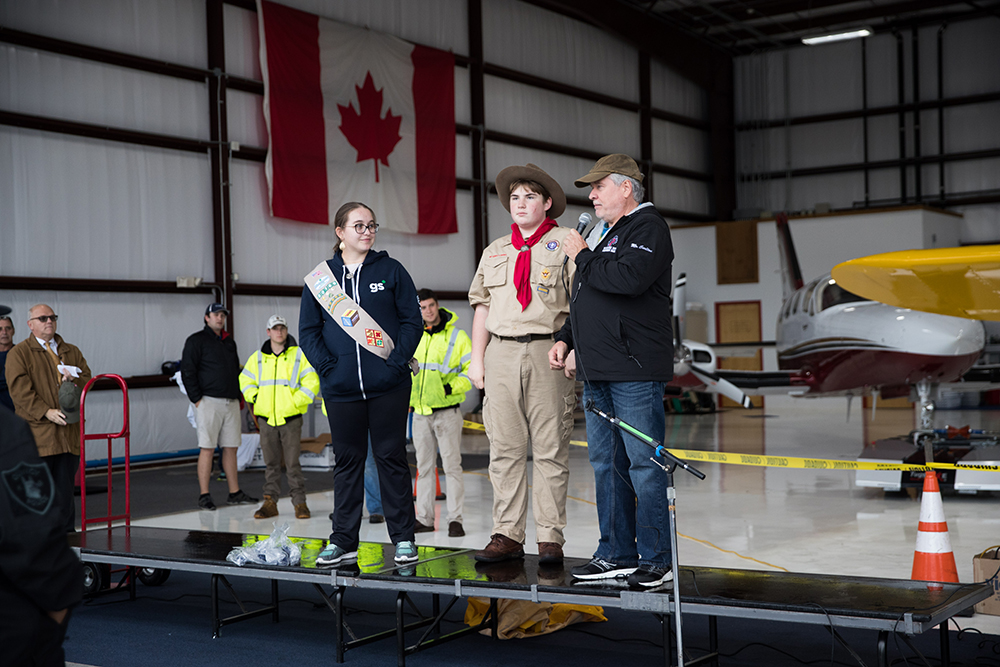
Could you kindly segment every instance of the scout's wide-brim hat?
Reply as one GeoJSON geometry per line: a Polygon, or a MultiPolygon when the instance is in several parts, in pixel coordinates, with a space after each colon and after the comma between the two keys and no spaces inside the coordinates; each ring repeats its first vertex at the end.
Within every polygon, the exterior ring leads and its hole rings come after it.
{"type": "Polygon", "coordinates": [[[76,423],[80,421],[80,401],[81,391],[73,382],[62,382],[59,388],[58,396],[60,407],[66,418],[66,423],[76,423]]]}
{"type": "Polygon", "coordinates": [[[613,173],[621,174],[634,179],[640,183],[643,181],[643,176],[637,164],[630,156],[623,154],[612,154],[603,157],[597,161],[588,174],[578,179],[573,183],[576,187],[581,188],[601,180],[613,173]]]}
{"type": "Polygon", "coordinates": [[[496,177],[495,184],[501,204],[509,213],[510,209],[510,185],[517,180],[532,180],[542,185],[549,193],[552,200],[552,204],[547,214],[551,219],[557,219],[566,209],[566,197],[560,185],[550,176],[536,165],[529,163],[524,166],[511,166],[502,170],[496,177]]]}

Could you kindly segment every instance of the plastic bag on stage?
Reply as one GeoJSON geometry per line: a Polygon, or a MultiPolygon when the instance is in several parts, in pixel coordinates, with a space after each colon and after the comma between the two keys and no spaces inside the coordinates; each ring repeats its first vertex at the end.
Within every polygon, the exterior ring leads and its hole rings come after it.
{"type": "Polygon", "coordinates": [[[299,546],[288,538],[287,533],[290,526],[290,522],[284,522],[279,525],[275,524],[275,529],[268,538],[240,547],[234,548],[227,557],[228,561],[240,566],[247,564],[287,566],[294,566],[299,564],[301,556],[301,550],[299,546]]]}

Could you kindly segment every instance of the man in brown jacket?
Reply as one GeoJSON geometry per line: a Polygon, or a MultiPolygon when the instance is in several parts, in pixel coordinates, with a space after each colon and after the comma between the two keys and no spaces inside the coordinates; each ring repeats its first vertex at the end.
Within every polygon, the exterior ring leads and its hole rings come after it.
{"type": "Polygon", "coordinates": [[[81,391],[92,376],[89,366],[78,348],[64,341],[56,332],[57,317],[49,305],[39,304],[30,308],[27,324],[31,332],[30,336],[16,345],[7,355],[6,375],[16,414],[28,422],[43,462],[50,470],[58,493],[67,532],[75,531],[74,479],[79,463],[80,448],[79,405],[60,405],[60,384],[71,381],[81,391]]]}

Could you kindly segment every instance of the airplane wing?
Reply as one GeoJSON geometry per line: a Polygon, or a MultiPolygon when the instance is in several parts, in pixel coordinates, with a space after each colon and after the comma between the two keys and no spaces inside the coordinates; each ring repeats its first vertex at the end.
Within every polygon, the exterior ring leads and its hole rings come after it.
{"type": "Polygon", "coordinates": [[[891,305],[940,314],[979,320],[1000,320],[1000,245],[902,251],[869,256],[844,262],[833,269],[832,276],[841,287],[860,296],[891,305]]]}
{"type": "Polygon", "coordinates": [[[719,377],[728,381],[740,389],[755,395],[777,395],[790,394],[794,395],[807,393],[810,387],[805,377],[796,371],[753,371],[720,369],[715,372],[719,377]]]}

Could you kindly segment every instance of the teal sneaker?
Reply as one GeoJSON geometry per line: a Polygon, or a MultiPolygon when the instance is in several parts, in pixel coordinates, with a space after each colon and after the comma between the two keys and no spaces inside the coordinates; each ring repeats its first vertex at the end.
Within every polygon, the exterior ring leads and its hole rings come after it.
{"type": "Polygon", "coordinates": [[[317,557],[315,562],[317,567],[329,567],[343,562],[356,561],[358,556],[357,550],[349,552],[337,545],[330,543],[323,549],[317,557]]]}
{"type": "Polygon", "coordinates": [[[396,563],[405,563],[414,562],[419,559],[416,545],[411,541],[401,541],[396,545],[396,549],[394,559],[396,563]]]}

